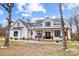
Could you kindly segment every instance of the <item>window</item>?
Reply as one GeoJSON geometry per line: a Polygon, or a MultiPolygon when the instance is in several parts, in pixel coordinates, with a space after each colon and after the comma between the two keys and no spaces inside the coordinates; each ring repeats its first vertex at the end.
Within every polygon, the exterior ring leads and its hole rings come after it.
{"type": "Polygon", "coordinates": [[[18,31],[14,31],[14,36],[18,36],[18,31]]]}
{"type": "Polygon", "coordinates": [[[54,23],[54,25],[62,25],[59,23],[54,23]]]}
{"type": "Polygon", "coordinates": [[[21,26],[20,25],[19,21],[17,24],[17,27],[21,26]]]}
{"type": "Polygon", "coordinates": [[[42,34],[41,31],[37,31],[37,36],[40,36],[41,38],[42,34]]]}
{"type": "Polygon", "coordinates": [[[55,30],[55,37],[60,37],[60,30],[55,30]]]}
{"type": "Polygon", "coordinates": [[[45,26],[50,26],[52,24],[49,22],[45,22],[45,26]]]}

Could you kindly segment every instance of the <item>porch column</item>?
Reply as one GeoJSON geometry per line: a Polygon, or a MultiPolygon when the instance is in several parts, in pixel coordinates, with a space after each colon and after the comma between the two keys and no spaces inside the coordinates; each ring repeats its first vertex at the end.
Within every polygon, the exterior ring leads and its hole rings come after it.
{"type": "Polygon", "coordinates": [[[55,34],[54,29],[53,31],[53,40],[55,36],[55,34]]]}
{"type": "Polygon", "coordinates": [[[51,39],[53,39],[53,30],[51,30],[51,39]]]}
{"type": "Polygon", "coordinates": [[[61,35],[60,35],[62,38],[62,30],[59,31],[61,31],[61,35]]]}
{"type": "Polygon", "coordinates": [[[45,35],[45,31],[43,29],[42,31],[42,39],[44,39],[45,35]]]}

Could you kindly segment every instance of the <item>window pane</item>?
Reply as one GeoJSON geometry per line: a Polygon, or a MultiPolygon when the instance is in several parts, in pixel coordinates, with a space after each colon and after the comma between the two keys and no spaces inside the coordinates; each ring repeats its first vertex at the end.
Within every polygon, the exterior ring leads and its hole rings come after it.
{"type": "Polygon", "coordinates": [[[55,37],[60,37],[60,30],[55,30],[55,37]]]}
{"type": "Polygon", "coordinates": [[[45,26],[50,26],[52,24],[49,22],[45,22],[45,26]]]}
{"type": "Polygon", "coordinates": [[[18,36],[18,31],[14,31],[14,36],[18,36]]]}

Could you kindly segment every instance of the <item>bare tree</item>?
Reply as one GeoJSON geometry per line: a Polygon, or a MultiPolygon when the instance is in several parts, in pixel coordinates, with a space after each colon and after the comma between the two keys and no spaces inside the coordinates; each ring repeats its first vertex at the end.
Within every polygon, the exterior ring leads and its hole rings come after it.
{"type": "Polygon", "coordinates": [[[73,20],[73,24],[76,28],[76,34],[75,32],[76,40],[78,40],[79,42],[79,15],[78,10],[79,12],[79,7],[75,7],[77,8],[72,9],[71,14],[71,16],[73,20]]]}
{"type": "Polygon", "coordinates": [[[76,40],[78,40],[79,42],[79,16],[76,12],[75,10],[75,14],[73,20],[74,18],[74,22],[77,30],[76,35],[76,40]]]}
{"type": "Polygon", "coordinates": [[[0,4],[8,13],[8,18],[7,16],[8,24],[6,33],[4,45],[3,47],[8,47],[9,45],[9,40],[10,28],[12,22],[11,17],[12,19],[12,8],[14,7],[14,3],[0,3],[0,4]]]}
{"type": "Polygon", "coordinates": [[[67,48],[65,36],[64,27],[64,22],[62,9],[62,5],[63,4],[59,3],[59,8],[60,14],[61,24],[62,34],[63,42],[64,50],[68,49],[67,48]]]}

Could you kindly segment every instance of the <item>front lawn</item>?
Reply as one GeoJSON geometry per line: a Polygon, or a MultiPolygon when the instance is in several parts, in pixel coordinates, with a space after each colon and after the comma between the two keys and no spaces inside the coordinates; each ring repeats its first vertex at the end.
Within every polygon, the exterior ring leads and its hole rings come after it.
{"type": "Polygon", "coordinates": [[[67,41],[67,44],[79,44],[79,42],[77,41],[67,41]]]}
{"type": "MultiPolygon", "coordinates": [[[[62,47],[63,49],[63,46],[59,44],[45,44],[33,43],[29,43],[22,41],[23,42],[19,41],[10,41],[10,45],[9,48],[6,49],[0,48],[0,56],[4,55],[5,56],[75,56],[79,55],[79,53],[78,49],[72,47],[74,46],[70,45],[68,47],[73,50],[70,51],[68,52],[63,51],[62,47]]],[[[2,46],[4,41],[5,40],[0,40],[0,46],[2,46]]],[[[79,48],[78,45],[77,48],[79,48]]]]}
{"type": "Polygon", "coordinates": [[[79,49],[79,42],[77,41],[67,41],[67,44],[68,48],[73,49],[74,48],[75,49],[79,49]]]}

